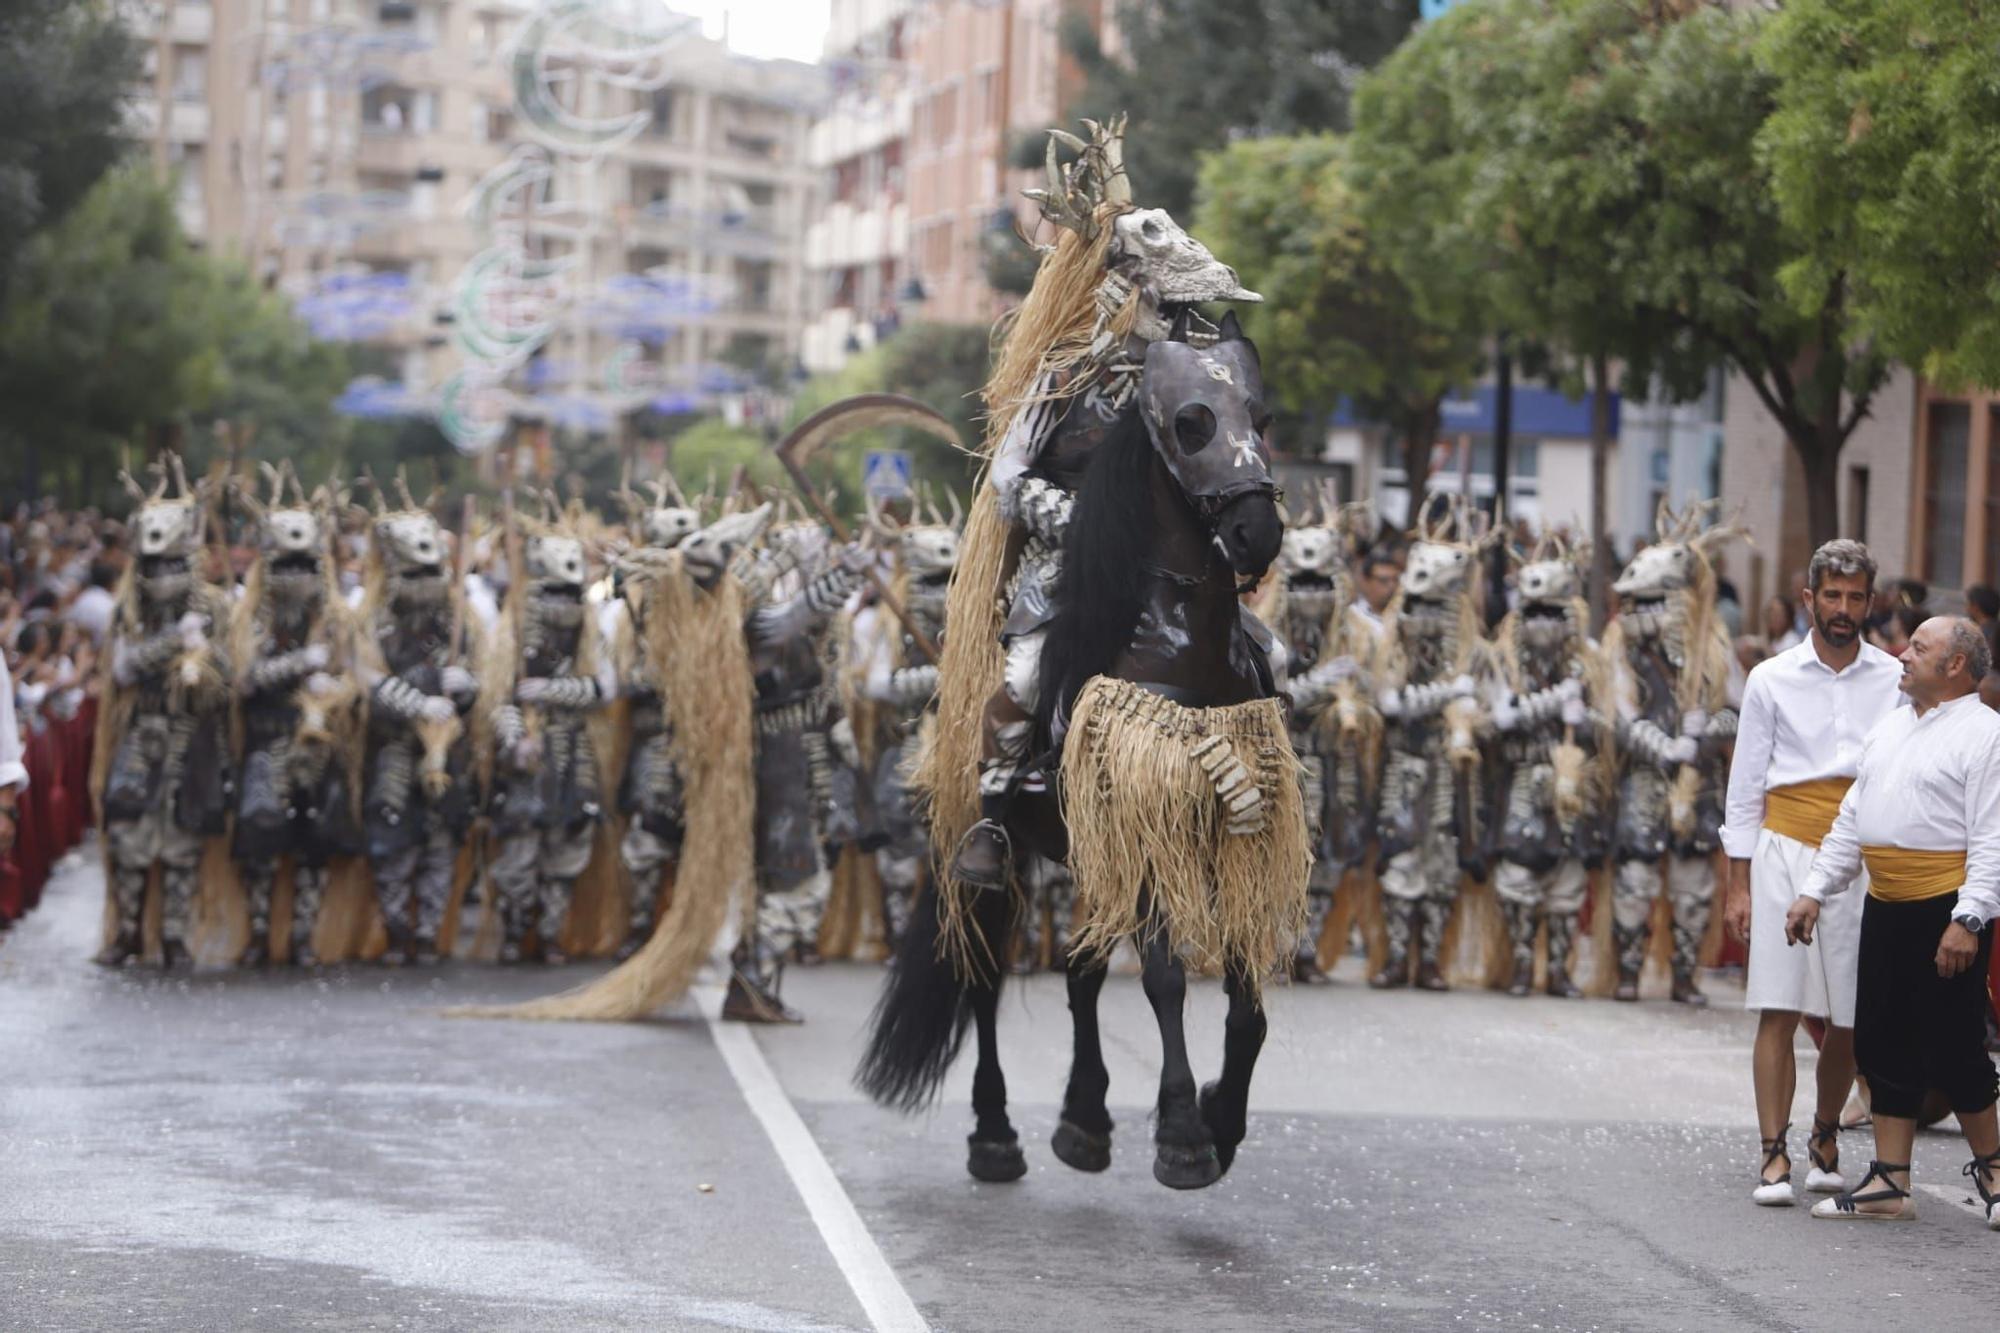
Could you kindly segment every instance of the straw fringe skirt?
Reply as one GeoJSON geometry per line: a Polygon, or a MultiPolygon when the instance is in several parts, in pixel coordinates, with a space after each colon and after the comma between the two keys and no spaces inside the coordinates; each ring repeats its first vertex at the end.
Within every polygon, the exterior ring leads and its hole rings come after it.
{"type": "Polygon", "coordinates": [[[1305,923],[1310,849],[1297,760],[1276,698],[1212,709],[1190,709],[1131,683],[1098,676],[1086,686],[1076,703],[1062,758],[1062,802],[1077,893],[1072,947],[1081,954],[1105,956],[1118,942],[1165,929],[1182,960],[1204,973],[1240,965],[1254,985],[1293,953],[1305,923]],[[1257,834],[1231,835],[1221,799],[1193,751],[1214,735],[1226,737],[1262,792],[1267,821],[1257,834]]]}

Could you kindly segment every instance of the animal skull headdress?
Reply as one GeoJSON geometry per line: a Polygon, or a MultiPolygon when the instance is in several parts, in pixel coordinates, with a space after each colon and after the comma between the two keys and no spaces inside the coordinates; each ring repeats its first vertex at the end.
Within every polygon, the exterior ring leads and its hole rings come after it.
{"type": "Polygon", "coordinates": [[[1344,569],[1356,531],[1364,532],[1371,526],[1374,512],[1371,502],[1363,501],[1340,505],[1329,484],[1323,483],[1314,513],[1289,522],[1282,541],[1279,558],[1280,569],[1287,579],[1334,580],[1344,569]]]}
{"type": "Polygon", "coordinates": [[[957,564],[964,514],[955,494],[947,491],[950,513],[940,510],[930,495],[921,496],[918,508],[907,522],[897,523],[887,518],[875,496],[868,497],[868,521],[870,528],[897,550],[902,571],[913,581],[941,582],[949,576],[957,564]]]}
{"type": "Polygon", "coordinates": [[[640,545],[661,550],[673,550],[701,527],[700,510],[684,493],[671,475],[664,474],[648,484],[653,496],[650,504],[631,490],[629,468],[620,488],[619,497],[640,545]]]}
{"type": "Polygon", "coordinates": [[[542,492],[538,497],[543,507],[543,516],[515,515],[524,535],[522,550],[527,592],[534,597],[553,596],[569,600],[580,600],[587,577],[586,545],[579,533],[580,506],[566,511],[553,493],[542,492]]]}
{"type": "Polygon", "coordinates": [[[1712,584],[1712,559],[1722,548],[1744,534],[1740,526],[1719,521],[1720,501],[1698,501],[1677,512],[1662,501],[1656,514],[1656,542],[1636,553],[1612,587],[1628,609],[1655,606],[1675,593],[1705,593],[1712,584]]]}
{"type": "Polygon", "coordinates": [[[1124,116],[1102,123],[1084,119],[1088,140],[1059,129],[1050,129],[1045,162],[1046,187],[1022,192],[1039,205],[1046,221],[1095,241],[1107,219],[1112,231],[1105,260],[1107,269],[1150,294],[1158,308],[1212,301],[1259,302],[1262,296],[1244,287],[1233,269],[1219,261],[1202,243],[1188,234],[1165,210],[1136,208],[1123,159],[1124,116]],[[1077,155],[1066,165],[1057,160],[1061,147],[1077,155]]]}
{"type": "Polygon", "coordinates": [[[253,486],[238,490],[236,499],[255,519],[266,590],[283,595],[310,596],[324,591],[325,560],[339,494],[332,485],[322,486],[309,498],[288,460],[278,467],[265,462],[260,469],[269,487],[269,499],[259,499],[253,486]]]}
{"type": "Polygon", "coordinates": [[[375,511],[371,523],[371,560],[378,566],[392,600],[408,602],[442,602],[447,591],[444,564],[447,551],[442,528],[428,506],[437,498],[435,493],[421,506],[414,499],[400,470],[396,482],[401,508],[391,510],[382,487],[369,479],[374,492],[375,511]]]}
{"type": "Polygon", "coordinates": [[[205,507],[212,494],[208,480],[191,487],[179,455],[169,454],[153,466],[157,484],[149,494],[126,472],[121,472],[121,481],[139,505],[131,523],[136,533],[136,552],[139,564],[139,584],[142,594],[151,600],[166,601],[185,595],[193,583],[193,560],[201,545],[205,507]],[[178,493],[173,496],[167,494],[170,475],[178,493]]]}
{"type": "Polygon", "coordinates": [[[1412,542],[1400,585],[1405,602],[1439,603],[1472,595],[1478,555],[1503,538],[1503,529],[1490,523],[1484,514],[1475,514],[1462,496],[1452,496],[1442,513],[1434,513],[1436,496],[1426,499],[1416,526],[1411,532],[1412,542]]]}
{"type": "Polygon", "coordinates": [[[1516,588],[1522,607],[1564,608],[1584,596],[1584,572],[1589,564],[1592,548],[1588,540],[1574,542],[1563,534],[1546,533],[1539,537],[1516,574],[1516,588]]]}

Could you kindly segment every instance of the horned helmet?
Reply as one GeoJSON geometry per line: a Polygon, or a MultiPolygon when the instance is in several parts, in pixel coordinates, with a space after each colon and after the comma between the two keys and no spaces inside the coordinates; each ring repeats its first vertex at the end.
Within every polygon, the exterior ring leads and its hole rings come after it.
{"type": "Polygon", "coordinates": [[[639,545],[658,550],[674,550],[701,527],[700,509],[684,493],[671,474],[665,474],[648,484],[652,493],[651,504],[630,489],[629,466],[620,487],[619,496],[639,545]]]}
{"type": "Polygon", "coordinates": [[[309,498],[288,460],[277,467],[265,462],[259,468],[269,488],[268,498],[260,499],[253,486],[237,489],[236,499],[251,515],[256,525],[258,551],[266,591],[282,598],[309,599],[324,594],[328,542],[334,527],[332,513],[340,498],[332,486],[322,486],[309,498]]]}
{"type": "Polygon", "coordinates": [[[880,501],[871,496],[868,500],[868,524],[878,537],[896,551],[901,570],[914,585],[941,585],[947,582],[957,563],[965,515],[955,493],[946,491],[950,511],[940,509],[928,492],[913,497],[911,517],[901,523],[888,516],[880,501]]]}
{"type": "Polygon", "coordinates": [[[1539,608],[1559,609],[1568,607],[1584,596],[1584,571],[1590,559],[1591,546],[1588,542],[1574,543],[1562,535],[1547,532],[1538,540],[1516,572],[1515,586],[1522,609],[1539,608]]]}
{"type": "Polygon", "coordinates": [[[369,479],[374,493],[375,512],[371,520],[371,560],[379,567],[390,601],[403,606],[434,605],[447,601],[449,590],[446,569],[447,547],[443,529],[428,505],[437,498],[436,492],[421,506],[412,496],[400,470],[396,480],[400,508],[390,509],[383,487],[369,479]]]}
{"type": "Polygon", "coordinates": [[[120,479],[139,506],[131,521],[138,566],[137,577],[141,595],[154,602],[169,602],[187,595],[195,581],[194,560],[201,547],[205,509],[211,494],[208,481],[190,487],[180,456],[169,453],[153,468],[157,483],[149,494],[125,471],[120,479]],[[167,495],[170,476],[178,494],[167,495]]]}
{"type": "Polygon", "coordinates": [[[581,517],[580,505],[566,509],[552,492],[539,493],[542,515],[516,514],[523,536],[521,547],[526,594],[537,607],[581,607],[588,578],[588,557],[585,542],[578,532],[581,517]]]}
{"type": "Polygon", "coordinates": [[[1134,285],[1142,296],[1135,332],[1149,341],[1165,338],[1176,313],[1203,302],[1261,302],[1261,295],[1244,287],[1234,269],[1219,260],[1163,209],[1135,208],[1123,160],[1124,116],[1105,123],[1083,120],[1088,138],[1050,129],[1045,161],[1046,187],[1024,191],[1024,196],[1037,203],[1048,221],[1092,239],[1101,233],[1103,207],[1114,206],[1105,261],[1108,270],[1134,285]],[[1065,147],[1076,156],[1068,164],[1059,163],[1058,152],[1065,147]]]}
{"type": "Polygon", "coordinates": [[[1672,595],[1696,590],[1710,580],[1713,555],[1741,534],[1740,529],[1717,521],[1718,502],[1698,502],[1677,513],[1663,501],[1656,514],[1656,542],[1636,552],[1612,586],[1627,610],[1657,608],[1672,595]]]}
{"type": "Polygon", "coordinates": [[[1440,604],[1472,594],[1478,566],[1478,554],[1498,537],[1495,528],[1476,532],[1474,518],[1462,497],[1455,497],[1439,511],[1436,495],[1427,499],[1415,530],[1400,584],[1404,604],[1440,604]]]}

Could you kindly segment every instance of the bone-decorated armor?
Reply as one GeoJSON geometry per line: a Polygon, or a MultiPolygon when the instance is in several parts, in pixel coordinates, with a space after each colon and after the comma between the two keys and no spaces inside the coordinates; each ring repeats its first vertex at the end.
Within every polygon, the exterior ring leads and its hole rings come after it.
{"type": "MultiPolygon", "coordinates": [[[[619,852],[633,892],[627,934],[617,953],[622,961],[640,948],[653,932],[665,867],[677,859],[685,831],[683,778],[673,756],[673,737],[653,651],[659,642],[652,632],[671,633],[671,627],[650,625],[645,580],[619,580],[625,612],[615,642],[619,694],[628,701],[629,742],[625,770],[618,787],[619,808],[626,821],[619,852]]],[[[627,488],[620,493],[639,542],[626,563],[662,560],[700,528],[700,513],[667,477],[655,483],[652,504],[644,504],[627,488]]]]}
{"type": "Polygon", "coordinates": [[[479,694],[468,627],[447,567],[444,533],[434,516],[403,493],[401,509],[390,511],[378,489],[355,641],[360,683],[369,692],[362,824],[388,943],[382,961],[387,965],[435,961],[459,850],[474,820],[477,796],[468,719],[479,694]]]}
{"type": "Polygon", "coordinates": [[[115,916],[114,935],[97,957],[105,965],[118,966],[140,956],[143,901],[152,866],[161,868],[161,939],[163,967],[192,964],[189,935],[203,841],[224,831],[233,791],[227,731],[231,668],[225,636],[229,618],[229,594],[201,579],[195,567],[201,551],[206,490],[189,487],[178,458],[169,458],[151,495],[124,478],[141,504],[131,524],[136,534],[134,567],[121,589],[110,641],[111,689],[100,723],[101,809],[110,864],[109,885],[115,916]],[[167,495],[167,470],[177,482],[178,494],[167,495]]]}
{"type": "Polygon", "coordinates": [[[1287,649],[1291,736],[1300,761],[1307,813],[1314,839],[1315,861],[1308,888],[1308,924],[1292,965],[1295,980],[1324,981],[1317,947],[1336,893],[1347,871],[1363,861],[1372,832],[1382,729],[1372,684],[1376,643],[1370,628],[1356,623],[1353,581],[1342,512],[1324,500],[1318,519],[1288,528],[1279,555],[1280,580],[1272,609],[1275,630],[1287,649]]]}
{"type": "Polygon", "coordinates": [[[1417,957],[1417,984],[1430,990],[1447,987],[1439,956],[1444,934],[1465,871],[1479,868],[1482,835],[1478,778],[1482,734],[1487,724],[1477,691],[1484,653],[1475,601],[1477,547],[1425,526],[1412,545],[1397,600],[1387,617],[1387,657],[1377,703],[1387,723],[1386,756],[1377,819],[1383,903],[1388,946],[1385,963],[1369,981],[1379,987],[1406,985],[1412,953],[1417,957]]]}
{"type": "Polygon", "coordinates": [[[1617,998],[1635,1001],[1663,867],[1672,911],[1672,996],[1681,1003],[1704,1004],[1695,973],[1712,906],[1729,748],[1735,729],[1729,644],[1716,607],[1711,553],[1735,536],[1734,530],[1710,525],[1708,509],[1698,506],[1680,515],[1661,509],[1657,542],[1638,553],[1613,585],[1622,610],[1606,634],[1606,651],[1615,672],[1620,751],[1625,758],[1615,839],[1614,939],[1618,960],[1617,998]]]}
{"type": "Polygon", "coordinates": [[[1599,697],[1604,676],[1597,645],[1592,641],[1581,573],[1589,552],[1574,553],[1559,541],[1544,539],[1516,574],[1517,606],[1500,624],[1494,647],[1496,674],[1492,715],[1500,736],[1498,861],[1493,883],[1507,925],[1512,959],[1509,993],[1526,996],[1533,984],[1535,935],[1547,924],[1547,993],[1568,998],[1582,994],[1571,978],[1572,946],[1587,890],[1587,871],[1605,861],[1608,775],[1601,750],[1609,701],[1599,697]]]}
{"type": "Polygon", "coordinates": [[[254,966],[269,958],[270,915],[278,861],[288,855],[292,868],[290,960],[304,967],[317,961],[311,940],[325,892],[330,858],[362,851],[352,764],[359,739],[359,692],[351,677],[352,649],[330,555],[337,495],[324,487],[309,501],[294,476],[266,466],[272,490],[267,502],[243,496],[258,524],[258,554],[238,605],[232,634],[242,721],[241,783],[232,847],[249,907],[250,937],[239,963],[254,966]]]}
{"type": "Polygon", "coordinates": [[[599,641],[599,626],[585,598],[587,556],[571,520],[548,499],[543,520],[517,519],[526,530],[520,579],[510,590],[505,619],[512,631],[508,658],[488,680],[503,701],[493,708],[494,778],[488,809],[497,844],[492,873],[501,918],[503,963],[522,960],[527,933],[533,929],[543,962],[566,962],[561,942],[576,880],[588,865],[603,812],[603,781],[589,720],[617,689],[608,658],[599,641]]]}

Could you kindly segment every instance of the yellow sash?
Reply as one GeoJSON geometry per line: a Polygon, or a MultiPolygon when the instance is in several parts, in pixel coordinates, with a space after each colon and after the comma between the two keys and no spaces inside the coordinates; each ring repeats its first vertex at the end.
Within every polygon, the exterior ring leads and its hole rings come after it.
{"type": "Polygon", "coordinates": [[[1811,780],[1772,789],[1766,792],[1764,827],[1809,846],[1818,847],[1835,822],[1841,802],[1854,780],[1847,776],[1811,780]]]}
{"type": "Polygon", "coordinates": [[[1892,902],[1920,901],[1958,892],[1965,880],[1967,859],[1965,851],[1916,850],[1887,846],[1863,846],[1861,850],[1870,878],[1870,896],[1892,902]]]}

